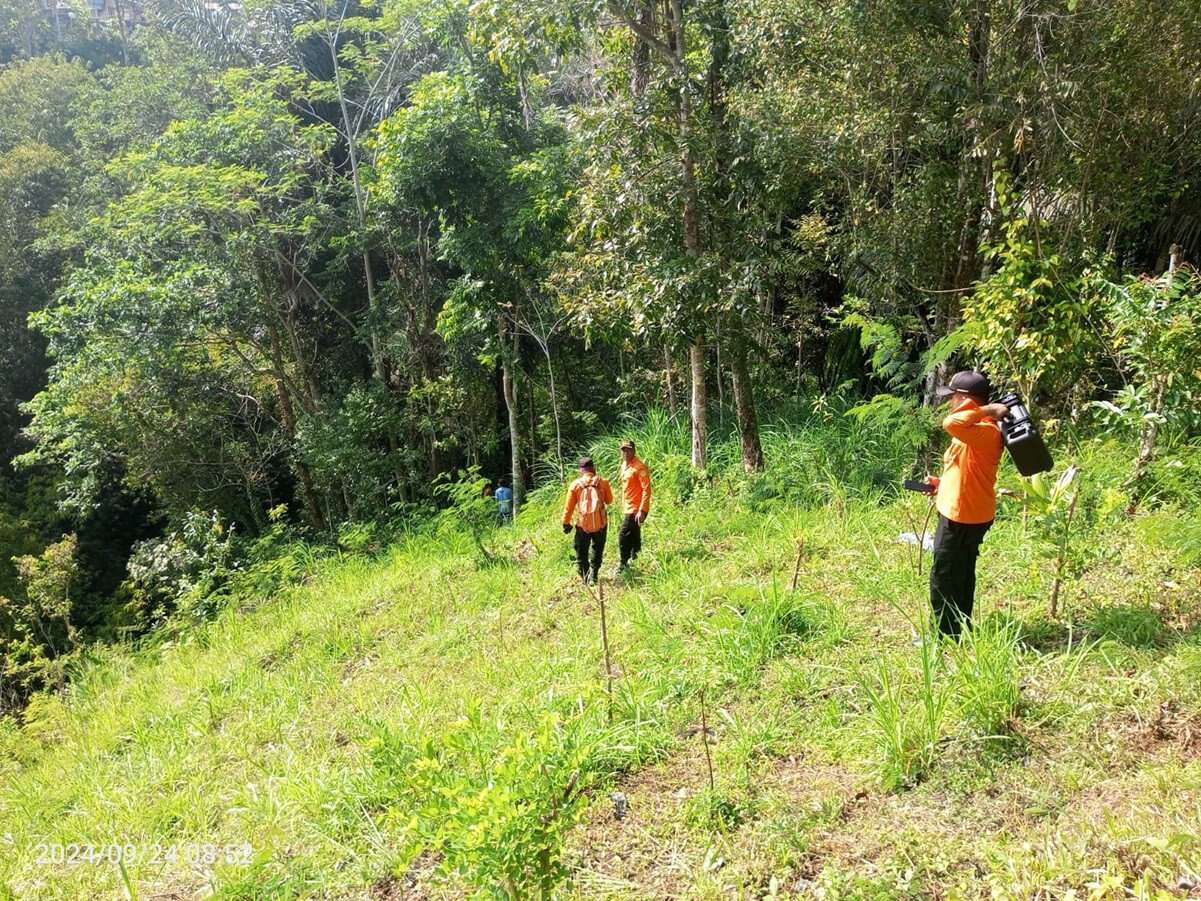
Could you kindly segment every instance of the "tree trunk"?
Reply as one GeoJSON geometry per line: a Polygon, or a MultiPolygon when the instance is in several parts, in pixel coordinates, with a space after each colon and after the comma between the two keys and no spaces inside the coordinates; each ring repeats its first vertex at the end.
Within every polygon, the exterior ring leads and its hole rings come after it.
{"type": "Polygon", "coordinates": [[[766,467],[760,439],[758,423],[747,359],[747,351],[745,342],[736,337],[733,343],[732,351],[731,370],[738,425],[740,434],[743,466],[748,473],[761,471],[766,467]]]}
{"type": "MultiPolygon", "coordinates": [[[[987,239],[993,212],[993,156],[982,149],[990,124],[983,120],[984,112],[988,107],[991,19],[987,0],[977,0],[966,38],[971,89],[966,106],[968,112],[962,123],[964,148],[959,164],[958,197],[963,216],[953,264],[949,269],[950,280],[934,304],[932,328],[927,328],[929,346],[958,327],[963,297],[984,274],[980,247],[987,239]]],[[[928,407],[937,404],[936,390],[945,383],[949,375],[949,366],[944,361],[926,375],[924,386],[924,402],[928,407]]]]}
{"type": "Polygon", "coordinates": [[[562,437],[561,424],[553,363],[548,343],[543,343],[542,348],[547,362],[550,398],[552,406],[552,412],[555,425],[556,441],[556,459],[558,469],[562,475],[564,469],[564,463],[562,453],[562,437]]]}
{"type": "MultiPolygon", "coordinates": [[[[525,484],[522,466],[522,445],[520,431],[520,417],[515,380],[515,369],[517,362],[517,341],[514,337],[511,355],[502,356],[502,390],[506,406],[511,447],[511,472],[513,496],[513,515],[516,516],[524,500],[525,484]]],[[[507,341],[503,324],[501,330],[502,347],[507,341]]]]}
{"type": "Polygon", "coordinates": [[[719,432],[724,431],[724,413],[725,403],[721,352],[722,340],[720,329],[718,327],[713,344],[715,352],[715,382],[717,390],[717,409],[719,432]]]}
{"type": "MultiPolygon", "coordinates": [[[[366,233],[367,200],[360,176],[358,154],[358,128],[353,124],[349,111],[336,44],[336,36],[327,32],[326,37],[342,123],[343,136],[346,142],[355,204],[356,218],[360,231],[366,233]]],[[[371,263],[369,250],[365,247],[361,252],[368,302],[369,314],[372,320],[372,329],[370,337],[373,374],[383,386],[387,384],[387,374],[382,345],[375,331],[380,310],[371,263]]]]}
{"type": "MultiPolygon", "coordinates": [[[[701,249],[699,198],[695,173],[695,161],[692,146],[692,115],[686,64],[685,28],[683,16],[682,0],[670,0],[672,19],[672,47],[675,57],[676,74],[680,81],[677,107],[681,153],[681,173],[683,188],[683,236],[685,253],[692,260],[700,259],[701,249]]],[[[707,392],[705,366],[705,343],[703,335],[698,333],[689,349],[692,389],[691,403],[692,465],[702,470],[706,466],[707,422],[707,392]]]]}
{"type": "Polygon", "coordinates": [[[704,469],[707,463],[706,448],[707,424],[707,392],[705,367],[706,347],[703,339],[697,339],[689,348],[691,376],[691,405],[690,410],[692,446],[691,453],[691,462],[696,469],[704,469]]]}
{"type": "Polygon", "coordinates": [[[128,47],[128,37],[124,6],[121,0],[115,0],[114,4],[118,26],[121,46],[122,60],[123,64],[129,66],[128,47]]]}
{"type": "MultiPolygon", "coordinates": [[[[644,41],[636,39],[633,51],[631,65],[631,92],[633,99],[636,104],[642,101],[645,95],[649,77],[650,59],[650,49],[644,41]]],[[[653,34],[657,29],[655,4],[652,2],[643,7],[639,15],[639,22],[642,27],[653,34]]]]}
{"type": "MultiPolygon", "coordinates": [[[[271,370],[273,382],[280,407],[280,413],[290,443],[294,447],[298,430],[296,414],[284,367],[282,345],[279,331],[274,322],[268,320],[266,328],[270,343],[271,370]]],[[[294,459],[293,465],[300,483],[307,516],[311,525],[319,531],[326,531],[327,524],[309,466],[299,459],[294,459]]]]}
{"type": "Polygon", "coordinates": [[[672,352],[670,346],[664,345],[664,353],[665,373],[668,409],[670,416],[674,419],[677,414],[677,400],[675,390],[674,365],[672,352]]]}
{"type": "MultiPolygon", "coordinates": [[[[311,526],[318,531],[325,531],[327,527],[310,469],[303,461],[295,459],[293,465],[300,483],[306,514],[311,526]]],[[[294,443],[297,430],[296,420],[291,398],[284,380],[277,372],[273,379],[284,425],[290,440],[294,443]]]]}
{"type": "Polygon", "coordinates": [[[1140,436],[1139,449],[1133,472],[1127,483],[1131,493],[1130,500],[1126,509],[1126,514],[1131,517],[1136,512],[1140,499],[1139,494],[1148,469],[1154,458],[1165,395],[1166,381],[1160,378],[1155,380],[1155,389],[1150,408],[1151,415],[1145,418],[1140,436]]]}

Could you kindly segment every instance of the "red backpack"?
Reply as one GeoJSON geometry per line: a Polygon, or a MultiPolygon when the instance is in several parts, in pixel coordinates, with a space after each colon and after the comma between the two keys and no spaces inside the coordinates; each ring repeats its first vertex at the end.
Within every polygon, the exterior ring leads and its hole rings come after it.
{"type": "Polygon", "coordinates": [[[607,525],[606,511],[599,492],[599,477],[594,476],[589,480],[581,484],[577,503],[578,523],[580,528],[589,533],[595,533],[607,525]]]}

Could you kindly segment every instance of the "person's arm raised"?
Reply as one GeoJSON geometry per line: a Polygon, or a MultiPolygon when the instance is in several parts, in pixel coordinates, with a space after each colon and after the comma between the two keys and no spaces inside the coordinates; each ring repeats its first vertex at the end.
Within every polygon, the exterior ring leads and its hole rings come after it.
{"type": "Polygon", "coordinates": [[[970,447],[987,447],[995,441],[995,431],[981,423],[986,418],[992,418],[985,412],[985,408],[974,407],[950,414],[943,421],[943,428],[952,436],[970,447]]]}

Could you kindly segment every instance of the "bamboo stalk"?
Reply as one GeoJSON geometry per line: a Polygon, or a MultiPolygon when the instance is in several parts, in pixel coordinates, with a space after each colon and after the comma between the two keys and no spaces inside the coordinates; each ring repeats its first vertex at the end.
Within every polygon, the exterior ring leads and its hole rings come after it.
{"type": "Polygon", "coordinates": [[[796,592],[801,564],[804,552],[805,541],[803,536],[797,540],[797,553],[791,583],[791,591],[796,592]]]}
{"type": "Polygon", "coordinates": [[[705,755],[711,798],[715,795],[715,780],[712,759],[708,739],[707,712],[705,698],[705,691],[703,687],[700,692],[701,714],[701,735],[702,743],[705,755]]]}
{"type": "Polygon", "coordinates": [[[920,576],[922,572],[922,557],[924,549],[924,541],[927,534],[931,516],[935,508],[935,501],[932,499],[929,503],[926,516],[923,522],[922,530],[919,536],[919,541],[917,550],[918,556],[918,561],[917,574],[920,576]]]}
{"type": "MultiPolygon", "coordinates": [[[[917,522],[906,505],[903,509],[906,522],[910,527],[911,533],[920,541],[917,522]]],[[[919,562],[914,558],[912,545],[906,543],[907,558],[911,566],[917,569],[919,562]]],[[[920,554],[920,545],[917,552],[920,554]]]]}
{"type": "Polygon", "coordinates": [[[613,718],[612,671],[610,650],[607,632],[607,616],[603,586],[603,582],[599,581],[597,587],[600,611],[602,643],[604,654],[606,677],[606,691],[608,698],[607,720],[610,724],[613,718]]]}
{"type": "Polygon", "coordinates": [[[1050,615],[1053,620],[1057,616],[1059,596],[1062,584],[1062,576],[1069,542],[1070,530],[1079,495],[1078,491],[1073,494],[1065,522],[1063,534],[1058,553],[1050,603],[1050,615]]]}

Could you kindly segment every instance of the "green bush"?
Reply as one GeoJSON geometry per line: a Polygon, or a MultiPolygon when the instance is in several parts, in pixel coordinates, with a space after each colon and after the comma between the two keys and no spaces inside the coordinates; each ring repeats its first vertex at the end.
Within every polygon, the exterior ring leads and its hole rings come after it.
{"type": "Polygon", "coordinates": [[[67,666],[80,649],[80,633],[75,624],[77,599],[81,580],[76,536],[71,534],[48,546],[38,555],[24,555],[13,559],[23,589],[12,598],[0,597],[0,710],[18,707],[33,692],[46,688],[61,688],[66,684],[67,666]]]}
{"type": "Polygon", "coordinates": [[[770,595],[757,589],[731,592],[727,602],[706,626],[712,648],[712,660],[731,681],[742,684],[755,678],[760,668],[768,661],[787,652],[819,630],[822,618],[814,606],[796,596],[773,588],[770,595]]]}
{"type": "Polygon", "coordinates": [[[1183,568],[1194,568],[1201,564],[1201,518],[1193,513],[1177,509],[1163,509],[1142,515],[1136,521],[1136,530],[1140,544],[1146,547],[1168,551],[1183,568]]]}
{"type": "Polygon", "coordinates": [[[937,744],[941,738],[950,696],[950,687],[942,675],[938,636],[927,634],[923,637],[919,650],[920,668],[916,704],[906,700],[903,684],[882,660],[879,666],[875,683],[864,681],[863,689],[867,697],[873,739],[878,749],[881,782],[886,789],[894,790],[914,785],[928,773],[934,762],[937,744]]]}
{"type": "Polygon", "coordinates": [[[230,575],[234,557],[233,536],[216,512],[190,511],[177,528],[158,539],[141,542],[134,547],[128,565],[129,574],[125,587],[137,612],[137,620],[143,628],[159,625],[178,610],[196,619],[210,617],[220,605],[218,592],[230,575]]]}
{"type": "Polygon", "coordinates": [[[482,563],[489,564],[496,560],[493,538],[498,522],[495,501],[483,493],[488,481],[480,475],[478,467],[473,467],[454,476],[444,475],[435,482],[435,494],[444,499],[449,505],[440,515],[438,529],[444,534],[457,532],[465,528],[469,534],[482,563]]]}
{"type": "Polygon", "coordinates": [[[952,647],[952,657],[955,663],[955,690],[960,715],[977,734],[988,739],[1007,735],[1020,702],[1020,664],[1019,651],[1020,625],[1012,620],[992,617],[965,631],[959,644],[952,647]]]}
{"type": "Polygon", "coordinates": [[[405,771],[405,789],[392,814],[406,822],[413,856],[428,850],[440,855],[442,869],[458,874],[478,889],[500,899],[550,898],[567,872],[561,857],[565,837],[583,814],[590,777],[591,743],[582,737],[581,724],[546,715],[532,731],[515,731],[509,744],[497,749],[482,737],[479,718],[468,718],[439,743],[429,742],[419,753],[403,747],[382,755],[384,766],[405,771]]]}
{"type": "Polygon", "coordinates": [[[1164,636],[1164,627],[1157,613],[1153,610],[1143,607],[1127,605],[1120,605],[1100,608],[1094,611],[1090,617],[1089,626],[1100,638],[1116,641],[1131,647],[1140,648],[1154,647],[1162,643],[1164,636]]]}

